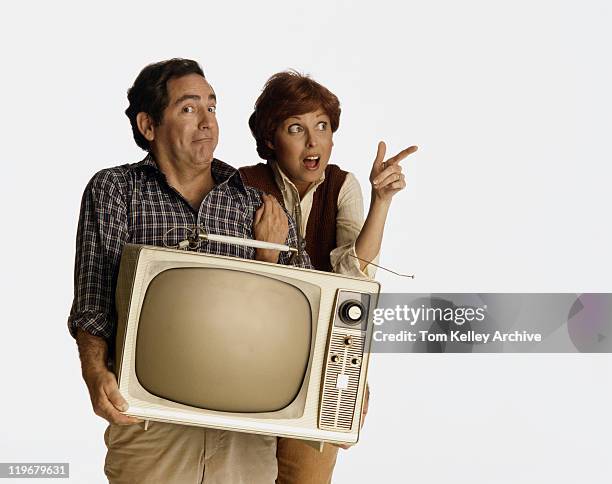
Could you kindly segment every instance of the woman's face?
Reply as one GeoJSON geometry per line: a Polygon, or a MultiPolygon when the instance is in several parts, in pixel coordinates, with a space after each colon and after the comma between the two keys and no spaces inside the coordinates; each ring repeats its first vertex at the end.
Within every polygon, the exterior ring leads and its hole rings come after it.
{"type": "Polygon", "coordinates": [[[310,184],[320,179],[326,167],[330,157],[333,144],[333,136],[329,117],[322,109],[304,114],[292,116],[284,120],[277,128],[274,135],[274,142],[270,144],[270,148],[274,149],[277,161],[283,171],[302,193],[310,184]]]}

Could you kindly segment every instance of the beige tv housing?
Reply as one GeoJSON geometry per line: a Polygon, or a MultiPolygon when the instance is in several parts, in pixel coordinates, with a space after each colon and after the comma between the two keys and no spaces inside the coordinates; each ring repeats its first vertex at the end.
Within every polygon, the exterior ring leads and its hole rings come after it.
{"type": "Polygon", "coordinates": [[[317,271],[248,260],[155,247],[127,244],[123,251],[116,292],[118,320],[115,357],[115,367],[120,391],[129,404],[126,414],[144,419],[333,443],[349,444],[358,442],[372,331],[372,312],[376,305],[380,287],[377,282],[317,271]]]}

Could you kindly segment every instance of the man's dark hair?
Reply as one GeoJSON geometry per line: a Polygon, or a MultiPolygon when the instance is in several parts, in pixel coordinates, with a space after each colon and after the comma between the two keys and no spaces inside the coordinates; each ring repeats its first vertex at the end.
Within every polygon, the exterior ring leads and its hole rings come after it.
{"type": "Polygon", "coordinates": [[[197,62],[188,59],[174,58],[169,60],[163,61],[148,65],[139,73],[133,85],[128,91],[129,105],[125,112],[130,121],[135,142],[141,148],[146,151],[150,151],[150,145],[148,141],[139,131],[136,118],[139,112],[145,112],[151,117],[155,126],[161,124],[163,112],[169,103],[167,87],[167,82],[172,79],[192,74],[197,74],[205,78],[203,71],[197,62]]]}

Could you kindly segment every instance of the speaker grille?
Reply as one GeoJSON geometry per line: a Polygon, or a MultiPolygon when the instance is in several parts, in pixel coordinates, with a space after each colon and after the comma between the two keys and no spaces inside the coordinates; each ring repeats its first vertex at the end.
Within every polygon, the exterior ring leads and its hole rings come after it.
{"type": "Polygon", "coordinates": [[[364,345],[364,339],[361,332],[334,331],[332,333],[330,346],[328,351],[322,397],[319,425],[321,429],[341,431],[350,431],[352,424],[359,384],[364,345]],[[337,388],[339,374],[343,379],[349,378],[345,389],[337,388]],[[353,339],[350,346],[344,345],[344,339],[349,336],[353,339]],[[336,362],[331,361],[332,355],[338,355],[340,359],[336,362]],[[354,357],[358,363],[352,364],[354,357]]]}

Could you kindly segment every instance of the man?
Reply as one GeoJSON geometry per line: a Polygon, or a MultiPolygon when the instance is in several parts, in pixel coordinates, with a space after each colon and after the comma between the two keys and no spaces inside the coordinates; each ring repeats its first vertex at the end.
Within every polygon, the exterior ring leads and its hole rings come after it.
{"type": "MultiPolygon", "coordinates": [[[[144,67],[128,92],[129,106],[126,110],[136,143],[150,154],[141,162],[102,170],[93,177],[84,192],[78,228],[75,270],[75,296],[68,323],[71,333],[77,340],[82,366],[82,374],[88,388],[95,413],[110,422],[104,437],[108,451],[104,470],[111,483],[135,482],[192,483],[273,483],[276,476],[276,438],[153,422],[146,429],[140,420],[121,414],[128,406],[119,392],[112,368],[112,351],[115,333],[114,292],[122,248],[127,242],[154,245],[175,246],[187,237],[194,227],[202,227],[206,232],[297,245],[295,226],[275,200],[243,185],[237,170],[212,157],[217,144],[216,96],[198,64],[192,60],[172,59],[144,67]]],[[[210,242],[198,249],[205,252],[287,264],[291,258],[288,253],[210,242]]],[[[310,268],[307,256],[295,263],[310,268]]]]}

